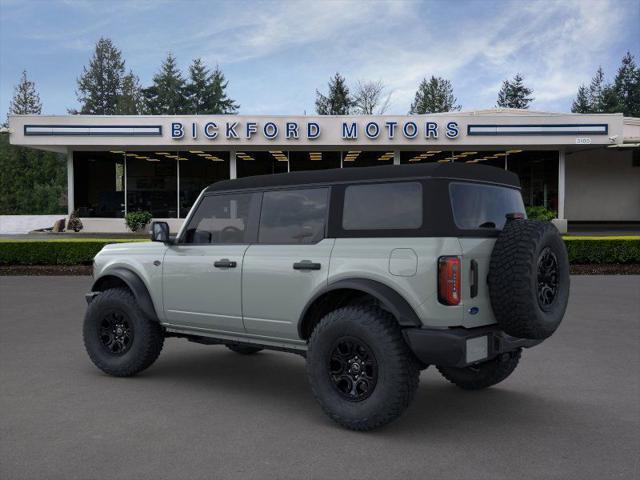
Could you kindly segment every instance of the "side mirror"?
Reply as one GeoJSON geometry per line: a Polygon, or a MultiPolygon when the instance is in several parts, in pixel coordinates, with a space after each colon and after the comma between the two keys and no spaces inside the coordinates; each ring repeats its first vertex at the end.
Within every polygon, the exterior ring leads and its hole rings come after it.
{"type": "Polygon", "coordinates": [[[152,241],[158,242],[169,243],[170,239],[169,235],[170,233],[169,226],[167,222],[159,221],[154,221],[151,225],[150,237],[152,241]]]}

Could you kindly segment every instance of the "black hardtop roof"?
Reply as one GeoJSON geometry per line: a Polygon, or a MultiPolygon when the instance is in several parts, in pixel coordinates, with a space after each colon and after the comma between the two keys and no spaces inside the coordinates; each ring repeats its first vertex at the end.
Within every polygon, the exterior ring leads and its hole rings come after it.
{"type": "Polygon", "coordinates": [[[455,163],[430,163],[413,165],[393,165],[365,167],[342,168],[284,173],[267,175],[259,175],[228,180],[219,181],[206,188],[207,192],[234,190],[272,188],[288,186],[341,183],[355,183],[363,181],[418,178],[446,178],[494,183],[516,187],[520,187],[519,177],[514,173],[498,168],[484,165],[455,163]]]}

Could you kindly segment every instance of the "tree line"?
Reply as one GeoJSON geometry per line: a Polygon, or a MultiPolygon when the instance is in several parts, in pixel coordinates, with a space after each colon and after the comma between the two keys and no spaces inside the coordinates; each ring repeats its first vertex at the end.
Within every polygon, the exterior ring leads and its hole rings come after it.
{"type": "Polygon", "coordinates": [[[70,110],[70,113],[105,115],[124,114],[132,115],[143,114],[234,114],[240,106],[226,95],[228,83],[218,65],[211,71],[200,58],[194,59],[189,67],[186,78],[177,66],[176,58],[170,53],[164,59],[158,72],[154,75],[150,86],[142,87],[138,78],[130,69],[127,73],[122,53],[109,38],[101,38],[97,43],[92,57],[77,81],[77,98],[81,106],[79,110],[70,110]]]}

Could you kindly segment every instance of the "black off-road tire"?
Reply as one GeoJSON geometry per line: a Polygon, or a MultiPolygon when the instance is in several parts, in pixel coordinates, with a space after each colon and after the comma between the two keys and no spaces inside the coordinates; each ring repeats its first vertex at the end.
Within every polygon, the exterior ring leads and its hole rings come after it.
{"type": "Polygon", "coordinates": [[[554,333],[563,318],[568,303],[570,279],[568,257],[565,244],[558,231],[550,222],[517,219],[508,221],[496,242],[491,257],[488,278],[488,284],[492,308],[497,322],[506,333],[514,337],[530,339],[545,339],[554,333]],[[552,279],[556,282],[553,298],[548,304],[543,304],[539,297],[547,278],[552,279]],[[550,271],[543,268],[546,263],[547,258],[556,264],[555,275],[540,274],[541,269],[545,272],[550,271]]]}
{"type": "Polygon", "coordinates": [[[328,416],[341,425],[349,429],[361,431],[373,430],[398,418],[409,405],[417,389],[419,381],[419,368],[414,356],[403,339],[400,329],[391,314],[374,306],[357,305],[340,308],[326,315],[318,324],[312,332],[307,353],[307,374],[314,396],[328,416]],[[369,350],[368,358],[373,358],[376,364],[376,379],[373,387],[366,398],[355,400],[347,398],[332,379],[331,373],[335,366],[331,363],[337,346],[345,340],[358,342],[369,350]]]}
{"type": "Polygon", "coordinates": [[[121,288],[115,288],[106,290],[94,298],[87,308],[83,328],[83,336],[85,347],[90,358],[95,365],[104,372],[110,375],[120,377],[126,377],[134,375],[148,368],[158,357],[162,349],[164,341],[164,334],[160,325],[155,321],[148,319],[139,307],[133,295],[129,290],[121,288]],[[114,314],[119,318],[125,318],[132,335],[130,342],[120,353],[110,351],[108,346],[103,343],[105,319],[111,319],[114,314]]]}
{"type": "Polygon", "coordinates": [[[251,355],[259,352],[263,350],[263,348],[249,345],[239,344],[226,344],[227,348],[232,351],[244,355],[251,355]]]}
{"type": "Polygon", "coordinates": [[[514,371],[518,364],[521,356],[521,349],[515,351],[503,354],[489,361],[477,365],[464,368],[442,367],[438,366],[437,369],[448,381],[465,390],[477,390],[486,388],[502,382],[514,371]]]}

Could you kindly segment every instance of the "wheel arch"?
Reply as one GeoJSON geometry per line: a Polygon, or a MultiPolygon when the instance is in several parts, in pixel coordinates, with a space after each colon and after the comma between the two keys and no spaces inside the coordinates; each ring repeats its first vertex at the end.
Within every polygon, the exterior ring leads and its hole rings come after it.
{"type": "Polygon", "coordinates": [[[406,299],[394,289],[376,280],[358,278],[341,280],[331,284],[318,292],[308,302],[300,315],[298,323],[298,334],[301,339],[307,340],[319,320],[327,313],[361,297],[371,297],[380,303],[382,307],[389,311],[394,317],[399,325],[405,327],[420,327],[422,323],[412,307],[406,299]]]}
{"type": "Polygon", "coordinates": [[[117,267],[107,271],[104,275],[95,280],[91,288],[91,292],[101,292],[111,288],[120,288],[125,287],[132,292],[140,308],[143,312],[150,320],[159,321],[152,299],[147,287],[138,274],[126,268],[121,267],[117,267]]]}

